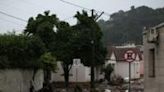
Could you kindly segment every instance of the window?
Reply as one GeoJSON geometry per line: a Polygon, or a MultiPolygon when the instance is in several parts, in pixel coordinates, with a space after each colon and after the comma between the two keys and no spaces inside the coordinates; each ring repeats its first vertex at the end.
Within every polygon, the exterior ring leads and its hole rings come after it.
{"type": "Polygon", "coordinates": [[[148,72],[150,78],[151,77],[155,77],[155,49],[150,49],[149,51],[149,55],[148,68],[149,72],[148,70],[149,74],[148,72]]]}

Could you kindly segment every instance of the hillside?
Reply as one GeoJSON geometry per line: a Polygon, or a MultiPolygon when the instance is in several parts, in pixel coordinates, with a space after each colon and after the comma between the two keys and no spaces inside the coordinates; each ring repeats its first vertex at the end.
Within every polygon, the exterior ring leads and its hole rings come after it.
{"type": "Polygon", "coordinates": [[[137,7],[136,9],[133,5],[131,8],[132,9],[128,11],[124,11],[120,10],[119,12],[113,13],[108,21],[100,20],[98,22],[102,30],[104,35],[103,37],[103,41],[105,45],[120,45],[126,43],[132,42],[136,44],[142,44],[142,37],[143,27],[151,27],[156,25],[162,22],[164,22],[164,8],[153,9],[149,7],[145,6],[137,7]]]}

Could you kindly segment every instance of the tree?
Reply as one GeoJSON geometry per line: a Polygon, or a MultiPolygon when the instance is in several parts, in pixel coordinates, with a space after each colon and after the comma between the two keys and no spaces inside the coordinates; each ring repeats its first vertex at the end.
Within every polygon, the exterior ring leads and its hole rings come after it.
{"type": "Polygon", "coordinates": [[[81,59],[82,63],[86,66],[90,66],[91,68],[91,87],[94,88],[94,70],[95,66],[101,65],[103,64],[105,60],[106,50],[103,45],[101,41],[102,35],[101,29],[100,28],[95,20],[97,17],[96,15],[90,16],[89,16],[87,12],[83,11],[82,13],[78,12],[77,13],[75,16],[76,17],[78,21],[77,25],[74,26],[74,29],[79,32],[77,32],[78,38],[76,40],[77,47],[75,48],[78,48],[76,53],[78,53],[78,54],[81,59]]]}
{"type": "Polygon", "coordinates": [[[57,65],[55,56],[53,56],[50,52],[48,52],[44,53],[40,58],[40,61],[43,62],[44,66],[43,68],[46,72],[45,73],[47,74],[44,74],[48,76],[45,76],[45,81],[46,79],[45,83],[46,81],[48,85],[50,78],[51,80],[50,76],[51,78],[51,71],[55,71],[57,67],[57,65]]]}
{"type": "Polygon", "coordinates": [[[49,15],[49,11],[45,11],[44,14],[45,15],[39,14],[38,14],[36,18],[31,17],[30,19],[29,17],[28,23],[25,30],[24,31],[25,34],[28,35],[33,35],[40,38],[43,42],[45,45],[47,49],[47,50],[51,50],[52,46],[53,48],[52,44],[54,41],[55,35],[55,31],[54,29],[56,25],[57,25],[59,20],[56,16],[55,14],[49,15]]]}
{"type": "Polygon", "coordinates": [[[50,71],[52,71],[48,68],[50,68],[50,64],[54,64],[52,63],[50,63],[50,61],[56,62],[55,61],[55,60],[53,61],[53,59],[54,55],[52,55],[49,53],[47,52],[53,52],[52,47],[54,47],[54,45],[53,45],[55,41],[55,31],[54,29],[58,23],[59,20],[58,19],[55,14],[50,15],[49,12],[50,11],[45,11],[43,15],[42,14],[38,14],[36,18],[31,17],[30,19],[29,17],[28,23],[25,30],[24,29],[24,33],[28,36],[30,36],[31,35],[36,37],[40,39],[45,45],[46,50],[47,54],[45,54],[41,57],[41,61],[44,61],[44,63],[46,66],[45,68],[44,66],[44,75],[45,73],[44,78],[45,76],[44,81],[44,83],[47,83],[44,85],[48,85],[49,83],[50,78],[46,78],[49,76],[50,76],[50,71]],[[49,62],[49,63],[45,63],[46,62],[49,62]],[[48,64],[48,66],[46,65],[48,64]]]}
{"type": "Polygon", "coordinates": [[[58,58],[56,59],[62,62],[62,67],[64,72],[65,84],[66,88],[68,87],[69,77],[69,72],[72,66],[72,62],[74,57],[74,47],[73,45],[75,37],[75,33],[72,28],[67,22],[61,21],[57,26],[57,30],[55,38],[55,47],[53,48],[55,56],[58,58]]]}
{"type": "Polygon", "coordinates": [[[45,45],[47,49],[47,52],[51,52],[52,55],[56,57],[57,60],[62,62],[66,87],[68,87],[69,76],[69,72],[71,68],[73,57],[73,46],[72,46],[74,34],[72,29],[70,25],[67,23],[63,21],[59,21],[59,19],[55,17],[57,16],[55,15],[49,15],[49,12],[45,12],[45,14],[44,15],[40,14],[39,13],[36,19],[32,18],[30,18],[27,26],[25,31],[25,34],[29,35],[33,35],[40,38],[43,42],[45,45]],[[57,29],[55,30],[54,31],[54,26],[57,29]]]}

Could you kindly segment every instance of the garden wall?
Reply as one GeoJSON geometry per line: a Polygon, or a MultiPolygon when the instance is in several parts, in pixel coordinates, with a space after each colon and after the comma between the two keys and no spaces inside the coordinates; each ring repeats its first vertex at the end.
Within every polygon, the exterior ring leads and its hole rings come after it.
{"type": "MultiPolygon", "coordinates": [[[[32,70],[28,70],[12,69],[2,69],[4,70],[0,70],[0,92],[29,92],[30,86],[30,81],[32,80],[33,72],[32,70]]],[[[43,71],[42,70],[38,70],[36,74],[35,73],[34,83],[33,81],[34,86],[34,89],[37,90],[41,89],[43,85],[42,86],[44,77],[43,75],[43,71]]]]}

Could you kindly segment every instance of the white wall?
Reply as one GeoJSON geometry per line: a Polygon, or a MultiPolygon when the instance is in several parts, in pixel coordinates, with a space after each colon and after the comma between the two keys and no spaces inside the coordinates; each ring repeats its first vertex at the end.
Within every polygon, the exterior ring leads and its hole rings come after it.
{"type": "MultiPolygon", "coordinates": [[[[6,70],[0,70],[0,92],[29,92],[30,84],[31,79],[32,81],[33,71],[27,70],[11,69],[13,70],[9,69],[4,69],[6,70]]],[[[36,90],[38,90],[42,88],[43,86],[42,87],[43,81],[43,72],[44,71],[40,70],[36,73],[35,77],[34,86],[36,90]]]]}
{"type": "MultiPolygon", "coordinates": [[[[114,69],[115,69],[115,74],[121,75],[123,78],[128,77],[129,77],[129,63],[127,62],[117,62],[114,69]]],[[[140,62],[135,61],[137,62],[132,62],[131,65],[131,78],[135,79],[136,78],[140,78],[140,62]]]]}
{"type": "MultiPolygon", "coordinates": [[[[125,61],[117,61],[116,63],[116,59],[114,53],[112,53],[110,59],[111,60],[108,60],[105,64],[106,67],[108,64],[114,64],[114,74],[116,74],[122,76],[123,78],[128,77],[129,77],[129,63],[125,61]]],[[[140,60],[138,55],[136,55],[136,60],[135,61],[131,63],[131,78],[135,78],[133,79],[138,78],[140,78],[140,71],[141,67],[140,69],[141,64],[140,66],[140,61],[138,60],[140,60]]]]}
{"type": "MultiPolygon", "coordinates": [[[[90,68],[88,67],[86,67],[82,64],[78,65],[80,66],[72,66],[72,67],[70,71],[69,81],[72,82],[77,82],[75,81],[80,82],[89,82],[90,80],[90,68]]],[[[54,73],[52,75],[52,81],[60,82],[64,82],[64,75],[62,74],[64,74],[61,64],[61,62],[59,62],[57,64],[58,66],[58,70],[54,73]]]]}
{"type": "Polygon", "coordinates": [[[102,71],[102,67],[101,66],[97,66],[95,69],[95,80],[98,81],[101,79],[104,79],[104,72],[102,71]]]}

